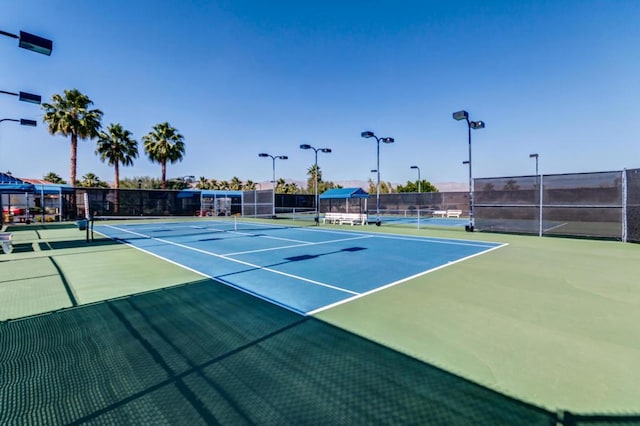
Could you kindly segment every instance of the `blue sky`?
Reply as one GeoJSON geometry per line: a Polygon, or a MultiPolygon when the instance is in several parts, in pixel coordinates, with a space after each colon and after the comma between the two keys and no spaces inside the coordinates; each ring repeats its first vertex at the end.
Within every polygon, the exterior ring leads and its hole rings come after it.
{"type": "MultiPolygon", "coordinates": [[[[467,182],[469,170],[461,164],[468,156],[466,124],[452,120],[451,113],[465,108],[474,120],[485,120],[487,128],[473,132],[473,176],[486,177],[534,174],[535,164],[529,153],[539,153],[541,173],[605,171],[640,167],[640,146],[637,129],[640,112],[640,1],[625,1],[321,1],[247,1],[24,0],[3,3],[0,30],[17,33],[22,30],[52,39],[55,45],[50,58],[18,48],[15,40],[0,36],[0,90],[33,92],[50,101],[52,95],[74,87],[90,97],[104,113],[103,124],[120,123],[139,141],[157,123],[167,121],[185,136],[186,154],[182,162],[168,166],[168,177],[192,175],[218,179],[271,180],[272,160],[258,157],[258,152],[289,156],[289,160],[276,162],[277,178],[304,180],[314,152],[299,150],[302,143],[331,148],[332,154],[318,154],[325,181],[367,180],[376,166],[376,142],[359,137],[364,129],[395,138],[396,144],[380,146],[381,180],[402,183],[417,177],[410,165],[419,165],[422,178],[435,182],[467,182]]],[[[0,123],[0,169],[21,177],[40,177],[51,171],[69,179],[69,139],[48,134],[40,107],[0,94],[0,118],[31,118],[40,121],[36,129],[9,122],[0,123]]],[[[80,141],[78,155],[78,177],[92,171],[104,180],[113,181],[113,170],[94,155],[95,141],[80,141]]],[[[121,177],[160,176],[160,167],[141,155],[131,167],[121,168],[121,177]]]]}

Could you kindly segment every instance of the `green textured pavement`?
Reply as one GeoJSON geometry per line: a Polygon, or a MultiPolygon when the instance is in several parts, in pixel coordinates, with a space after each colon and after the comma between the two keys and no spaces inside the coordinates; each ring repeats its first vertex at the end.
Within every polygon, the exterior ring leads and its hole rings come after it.
{"type": "Polygon", "coordinates": [[[405,283],[320,313],[317,317],[343,328],[394,348],[505,394],[555,410],[562,409],[582,413],[640,414],[640,245],[617,242],[427,230],[427,235],[451,238],[467,238],[508,243],[506,247],[433,272],[405,283]]]}
{"type": "MultiPolygon", "coordinates": [[[[324,324],[337,334],[336,341],[362,336],[373,345],[362,353],[391,349],[424,362],[423,367],[452,374],[442,387],[476,383],[487,392],[478,398],[487,398],[505,409],[505,418],[489,423],[486,418],[476,424],[509,424],[509,415],[531,415],[545,424],[534,405],[553,412],[565,410],[583,414],[636,415],[630,419],[640,420],[640,279],[640,245],[615,242],[474,233],[428,229],[416,230],[383,227],[365,227],[367,231],[503,242],[509,245],[319,313],[314,324],[324,324]],[[526,405],[521,414],[522,405],[509,403],[510,396],[526,405]]],[[[102,239],[86,244],[83,232],[69,224],[13,228],[15,249],[11,255],[0,254],[0,321],[93,303],[78,310],[65,310],[54,315],[0,323],[0,332],[12,339],[2,341],[3,350],[21,341],[16,350],[44,352],[43,359],[28,356],[21,368],[44,362],[43,369],[50,370],[57,361],[56,354],[46,355],[50,347],[38,348],[38,343],[20,340],[22,335],[31,335],[30,326],[45,334],[59,334],[66,354],[74,354],[77,348],[116,345],[130,348],[133,335],[155,362],[164,365],[146,342],[149,325],[163,317],[183,323],[194,312],[210,311],[212,300],[198,300],[202,305],[165,304],[161,310],[150,307],[135,314],[149,319],[132,329],[120,314],[113,318],[115,301],[100,303],[93,302],[149,292],[135,297],[152,298],[161,287],[173,292],[195,291],[195,286],[218,286],[199,275],[126,246],[102,239]],[[52,326],[69,312],[79,312],[73,315],[99,315],[94,326],[107,337],[95,343],[96,336],[74,333],[75,327],[52,326]],[[114,321],[124,323],[125,330],[105,332],[114,321]],[[111,305],[109,315],[98,314],[111,305]]],[[[188,328],[168,339],[178,352],[200,340],[213,339],[217,331],[226,333],[252,322],[252,309],[279,317],[281,310],[243,295],[241,304],[231,295],[239,292],[225,290],[224,295],[231,302],[217,314],[226,318],[224,324],[213,323],[192,335],[188,328]]],[[[168,391],[157,382],[149,393],[138,390],[123,391],[126,396],[122,405],[88,404],[77,418],[135,420],[135,412],[161,411],[162,401],[182,400],[191,393],[168,394],[154,400],[155,393],[168,391]],[[113,414],[126,407],[123,417],[113,414]]],[[[387,361],[385,354],[382,359],[363,366],[353,389],[355,400],[381,391],[364,379],[387,361]]],[[[298,362],[287,345],[270,354],[280,361],[269,367],[297,374],[303,370],[288,365],[286,359],[298,362]]],[[[456,394],[443,399],[444,420],[460,407],[479,403],[456,394]]],[[[326,342],[307,341],[291,348],[320,357],[326,342]]],[[[441,424],[463,423],[479,414],[471,408],[454,421],[441,424]]],[[[399,394],[420,400],[418,383],[399,394]]],[[[240,381],[250,387],[254,377],[240,375],[226,378],[233,383],[240,381]]],[[[137,367],[125,362],[113,372],[118,377],[137,367]]],[[[331,357],[364,356],[347,351],[348,345],[331,357]]],[[[387,367],[400,377],[405,370],[397,365],[387,367]]],[[[49,385],[27,381],[24,389],[49,385]]],[[[172,387],[174,370],[164,370],[172,387]]],[[[110,363],[108,359],[97,357],[99,365],[110,363]]],[[[277,411],[275,419],[281,420],[286,411],[277,411]]],[[[380,418],[363,416],[360,420],[376,421],[380,418]]],[[[360,410],[372,409],[375,405],[358,406],[360,410]]],[[[159,417],[169,422],[171,416],[165,413],[159,417]]],[[[11,412],[19,419],[28,414],[11,412]]],[[[219,390],[223,395],[228,385],[222,385],[219,390]]],[[[57,379],[64,381],[69,378],[63,374],[57,379]]],[[[299,413],[298,420],[310,420],[299,413]]],[[[113,376],[116,383],[126,379],[113,376]]],[[[243,392],[231,396],[242,399],[243,392]]],[[[5,390],[0,397],[12,396],[5,390]]],[[[461,395],[472,392],[465,387],[461,395]]],[[[86,353],[87,360],[97,355],[86,353]]],[[[310,410],[321,410],[316,404],[310,410]]]]}

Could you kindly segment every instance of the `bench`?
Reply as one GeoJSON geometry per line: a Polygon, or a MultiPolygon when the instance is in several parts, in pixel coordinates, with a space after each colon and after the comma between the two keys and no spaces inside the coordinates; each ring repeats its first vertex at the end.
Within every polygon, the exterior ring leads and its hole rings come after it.
{"type": "Polygon", "coordinates": [[[447,215],[447,211],[445,210],[437,210],[433,211],[433,217],[439,217],[443,218],[447,215]]]}
{"type": "Polygon", "coordinates": [[[354,213],[341,213],[329,212],[324,214],[323,221],[323,225],[327,222],[334,224],[340,224],[361,225],[365,225],[368,219],[366,214],[354,213]]]}
{"type": "Polygon", "coordinates": [[[2,247],[2,251],[6,254],[10,254],[11,253],[13,248],[12,243],[12,233],[6,232],[1,232],[0,235],[0,243],[2,247]]]}
{"type": "Polygon", "coordinates": [[[446,217],[449,218],[460,218],[461,214],[462,216],[462,211],[460,210],[447,210],[446,213],[446,217]]]}

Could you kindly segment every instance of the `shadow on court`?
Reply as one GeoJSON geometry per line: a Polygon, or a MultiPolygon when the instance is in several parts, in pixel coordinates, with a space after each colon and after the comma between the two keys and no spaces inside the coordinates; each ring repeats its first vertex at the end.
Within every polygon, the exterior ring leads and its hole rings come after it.
{"type": "Polygon", "coordinates": [[[303,317],[209,280],[0,324],[0,407],[0,424],[78,424],[88,422],[124,424],[214,424],[485,424],[489,425],[538,424],[555,424],[557,415],[494,392],[439,369],[310,317],[303,317]]]}

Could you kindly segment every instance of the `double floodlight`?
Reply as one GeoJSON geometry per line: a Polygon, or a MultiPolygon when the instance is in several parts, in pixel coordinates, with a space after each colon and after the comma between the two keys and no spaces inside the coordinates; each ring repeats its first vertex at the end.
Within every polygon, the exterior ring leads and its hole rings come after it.
{"type": "Polygon", "coordinates": [[[277,156],[273,156],[269,154],[265,153],[259,153],[259,157],[271,157],[272,159],[276,159],[287,160],[288,158],[288,156],[282,155],[277,156]]]}
{"type": "Polygon", "coordinates": [[[329,148],[319,148],[317,149],[308,144],[301,144],[300,147],[300,149],[305,149],[305,150],[309,149],[313,149],[320,152],[326,153],[330,153],[333,151],[329,148]]]}
{"type": "Polygon", "coordinates": [[[480,129],[485,128],[485,123],[482,121],[469,121],[469,115],[467,111],[463,110],[452,113],[453,117],[453,118],[458,121],[465,120],[467,121],[468,125],[471,129],[480,129]]]}
{"type": "Polygon", "coordinates": [[[375,138],[378,142],[389,143],[394,143],[394,138],[390,137],[387,137],[379,138],[375,136],[374,132],[368,131],[364,131],[362,132],[361,133],[361,137],[366,138],[375,138]]]}

